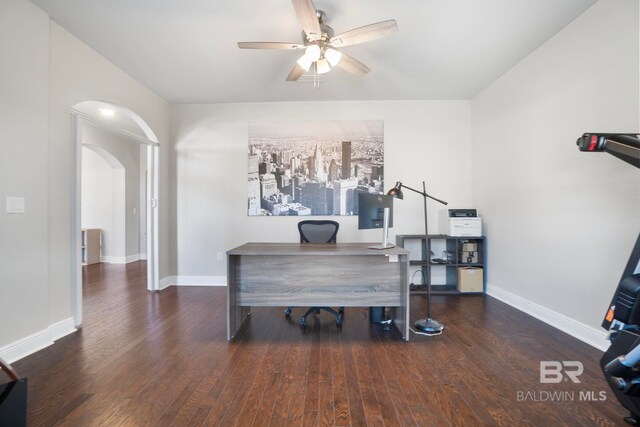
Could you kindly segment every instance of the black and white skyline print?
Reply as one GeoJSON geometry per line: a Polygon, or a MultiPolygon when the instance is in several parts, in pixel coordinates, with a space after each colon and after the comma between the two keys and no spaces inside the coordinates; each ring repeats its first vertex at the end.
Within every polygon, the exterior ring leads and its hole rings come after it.
{"type": "Polygon", "coordinates": [[[384,121],[356,120],[331,121],[278,121],[249,123],[248,178],[248,198],[247,211],[249,216],[356,215],[357,211],[358,192],[382,194],[384,187],[384,121]]]}

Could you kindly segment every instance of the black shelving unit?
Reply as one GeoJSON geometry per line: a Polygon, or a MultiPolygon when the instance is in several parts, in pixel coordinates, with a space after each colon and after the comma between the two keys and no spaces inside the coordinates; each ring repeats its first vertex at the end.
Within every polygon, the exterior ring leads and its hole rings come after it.
{"type": "MultiPolygon", "coordinates": [[[[486,236],[464,236],[428,235],[433,256],[426,253],[426,243],[425,234],[421,235],[396,235],[396,245],[408,249],[414,249],[407,246],[407,241],[419,241],[420,251],[418,258],[413,253],[410,257],[410,266],[419,267],[425,277],[430,276],[432,280],[432,294],[481,294],[485,292],[487,272],[486,265],[486,236]],[[478,267],[483,269],[483,283],[482,292],[465,292],[461,293],[458,289],[458,271],[459,267],[478,267]],[[463,256],[464,243],[473,243],[477,244],[476,258],[470,261],[463,256]],[[436,269],[444,269],[444,274],[440,273],[436,277],[444,278],[444,284],[433,280],[436,269]],[[439,259],[444,262],[434,262],[434,259],[439,259]],[[431,269],[431,274],[427,275],[427,269],[431,269]],[[448,255],[445,260],[444,254],[448,255]]],[[[411,286],[411,293],[426,293],[426,285],[416,285],[411,286]]],[[[421,274],[415,274],[415,283],[421,283],[422,279],[421,274]]],[[[410,280],[414,275],[415,269],[411,269],[410,280]]]]}

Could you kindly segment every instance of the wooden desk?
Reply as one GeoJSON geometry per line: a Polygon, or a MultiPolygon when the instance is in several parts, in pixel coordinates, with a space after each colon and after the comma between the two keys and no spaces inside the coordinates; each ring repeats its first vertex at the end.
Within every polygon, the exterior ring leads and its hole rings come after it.
{"type": "Polygon", "coordinates": [[[393,322],[405,340],[409,341],[409,320],[408,251],[398,247],[385,250],[367,249],[368,243],[311,244],[287,243],[248,243],[227,252],[228,266],[228,310],[227,329],[229,341],[237,334],[249,314],[251,306],[289,306],[308,307],[312,306],[355,307],[382,306],[391,308],[393,322]]]}

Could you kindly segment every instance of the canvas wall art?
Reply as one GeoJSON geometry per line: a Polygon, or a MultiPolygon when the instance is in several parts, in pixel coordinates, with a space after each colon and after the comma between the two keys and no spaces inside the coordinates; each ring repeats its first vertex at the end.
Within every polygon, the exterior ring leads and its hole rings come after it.
{"type": "Polygon", "coordinates": [[[359,120],[340,121],[282,121],[249,123],[248,176],[248,197],[247,210],[249,216],[357,215],[358,192],[382,194],[384,190],[384,130],[383,121],[359,120]]]}

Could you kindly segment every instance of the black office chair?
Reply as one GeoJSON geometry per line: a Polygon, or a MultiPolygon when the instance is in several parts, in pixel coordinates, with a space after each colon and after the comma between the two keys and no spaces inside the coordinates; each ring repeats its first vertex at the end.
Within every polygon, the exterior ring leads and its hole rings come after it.
{"type": "MultiPolygon", "coordinates": [[[[339,226],[338,222],[330,220],[306,220],[298,222],[298,228],[300,236],[300,243],[336,243],[339,226]]],[[[308,315],[314,312],[319,313],[322,309],[336,316],[336,324],[340,326],[343,320],[344,307],[340,307],[337,312],[333,309],[329,307],[311,307],[300,319],[300,325],[304,328],[306,324],[306,319],[308,315]]],[[[285,311],[285,316],[289,317],[294,307],[288,307],[285,311]]]]}

